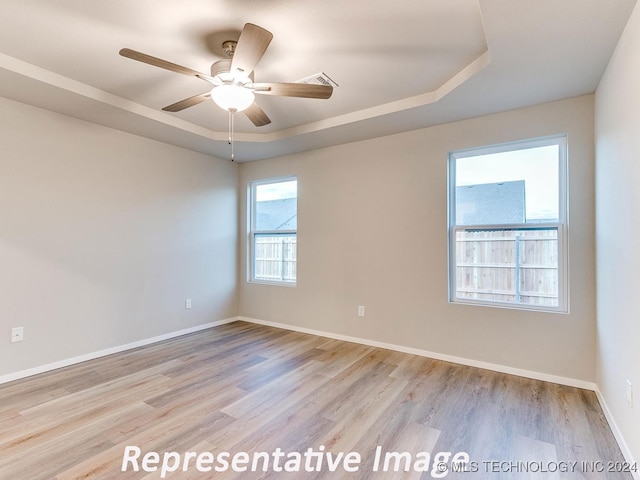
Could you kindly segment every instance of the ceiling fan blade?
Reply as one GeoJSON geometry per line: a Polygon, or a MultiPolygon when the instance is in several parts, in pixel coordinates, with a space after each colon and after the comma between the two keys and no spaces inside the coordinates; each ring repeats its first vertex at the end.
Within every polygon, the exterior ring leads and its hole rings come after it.
{"type": "Polygon", "coordinates": [[[165,107],[161,110],[171,112],[177,112],[198,104],[211,97],[210,91],[205,93],[198,94],[165,107]]]}
{"type": "Polygon", "coordinates": [[[213,78],[209,75],[196,71],[150,55],[127,48],[122,48],[119,53],[121,56],[174,72],[190,76],[194,76],[212,82],[213,78]]]}
{"type": "Polygon", "coordinates": [[[329,85],[320,85],[300,83],[254,83],[253,85],[254,93],[259,94],[284,96],[308,98],[323,99],[327,99],[331,97],[333,91],[333,87],[329,85]]]}
{"type": "Polygon", "coordinates": [[[255,101],[251,106],[244,110],[245,114],[254,125],[258,127],[266,125],[272,122],[267,115],[255,101]]]}
{"type": "Polygon", "coordinates": [[[257,64],[264,54],[273,37],[272,33],[254,24],[246,23],[238,40],[235,51],[232,58],[231,71],[234,73],[238,71],[247,76],[252,72],[257,64]]]}

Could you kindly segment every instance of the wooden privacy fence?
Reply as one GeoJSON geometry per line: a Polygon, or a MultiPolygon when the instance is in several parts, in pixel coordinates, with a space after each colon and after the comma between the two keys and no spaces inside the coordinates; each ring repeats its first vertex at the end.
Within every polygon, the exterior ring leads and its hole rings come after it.
{"type": "Polygon", "coordinates": [[[558,242],[557,229],[553,228],[535,230],[466,230],[456,232],[456,298],[462,298],[550,306],[558,306],[558,242]]]}
{"type": "Polygon", "coordinates": [[[297,239],[296,234],[280,234],[276,235],[268,234],[255,234],[255,267],[254,278],[257,280],[263,280],[290,283],[295,283],[296,277],[297,239]]]}

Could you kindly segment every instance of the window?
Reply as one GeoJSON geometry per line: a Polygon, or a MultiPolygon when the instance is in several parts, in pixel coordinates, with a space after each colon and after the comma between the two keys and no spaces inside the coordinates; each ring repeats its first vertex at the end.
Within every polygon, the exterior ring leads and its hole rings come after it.
{"type": "Polygon", "coordinates": [[[455,302],[565,312],[568,308],[567,296],[566,137],[552,137],[452,153],[449,157],[449,229],[450,301],[455,302]]]}
{"type": "Polygon", "coordinates": [[[286,178],[274,180],[266,180],[250,183],[250,281],[295,285],[296,281],[297,235],[297,178],[286,178]]]}

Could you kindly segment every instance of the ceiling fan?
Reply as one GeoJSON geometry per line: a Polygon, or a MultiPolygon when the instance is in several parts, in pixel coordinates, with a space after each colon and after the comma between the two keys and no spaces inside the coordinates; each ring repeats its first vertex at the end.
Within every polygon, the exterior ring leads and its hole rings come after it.
{"type": "Polygon", "coordinates": [[[252,123],[259,128],[272,122],[255,100],[255,94],[322,99],[331,98],[333,86],[301,83],[255,83],[253,70],[264,54],[273,37],[272,33],[254,24],[246,23],[237,42],[230,40],[223,43],[223,49],[228,58],[214,62],[211,67],[211,74],[206,74],[127,48],[120,49],[119,55],[171,71],[199,78],[213,84],[210,91],[190,97],[163,108],[164,111],[177,112],[200,103],[209,98],[223,109],[229,111],[230,125],[230,138],[232,130],[232,114],[243,111],[252,123]]]}

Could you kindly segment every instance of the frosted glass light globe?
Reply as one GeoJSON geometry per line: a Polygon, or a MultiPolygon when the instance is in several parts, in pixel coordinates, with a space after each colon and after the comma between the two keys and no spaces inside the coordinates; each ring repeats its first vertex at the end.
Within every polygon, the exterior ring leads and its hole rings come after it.
{"type": "Polygon", "coordinates": [[[224,85],[215,86],[211,91],[211,97],[216,104],[225,110],[242,111],[246,109],[253,104],[255,97],[254,93],[250,89],[234,84],[222,84],[224,85]]]}

